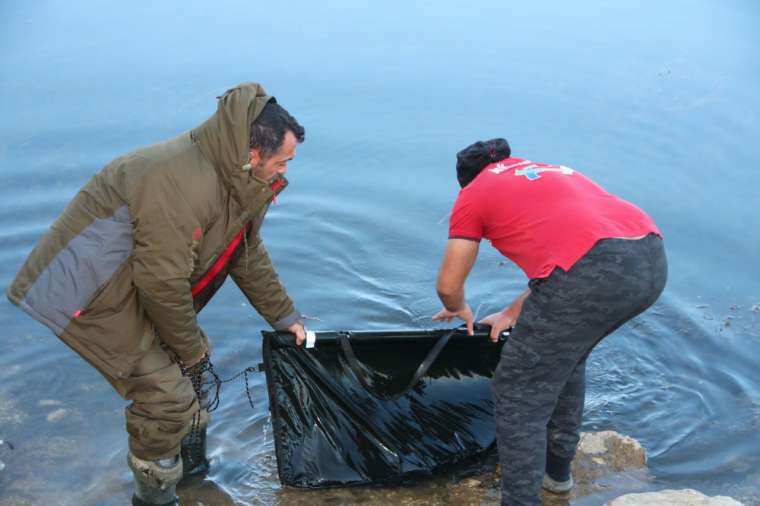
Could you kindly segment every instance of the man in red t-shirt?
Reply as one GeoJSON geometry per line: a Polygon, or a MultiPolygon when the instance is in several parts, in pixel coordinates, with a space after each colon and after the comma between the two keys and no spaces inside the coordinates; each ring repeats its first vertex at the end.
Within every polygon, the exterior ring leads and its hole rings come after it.
{"type": "Polygon", "coordinates": [[[511,151],[506,139],[496,139],[472,144],[457,154],[457,175],[461,188],[450,219],[449,237],[436,287],[444,307],[433,320],[463,319],[472,333],[474,316],[464,297],[464,283],[476,259],[480,240],[484,238],[525,272],[529,279],[528,288],[503,310],[488,316],[479,322],[491,326],[491,339],[495,341],[504,329],[513,328],[503,348],[492,386],[496,407],[497,436],[502,474],[502,505],[540,505],[539,491],[568,492],[573,486],[570,468],[579,437],[585,392],[585,365],[588,354],[600,340],[653,304],[664,288],[667,277],[667,264],[661,234],[651,218],[638,207],[609,193],[587,177],[572,168],[510,157],[511,151]]]}

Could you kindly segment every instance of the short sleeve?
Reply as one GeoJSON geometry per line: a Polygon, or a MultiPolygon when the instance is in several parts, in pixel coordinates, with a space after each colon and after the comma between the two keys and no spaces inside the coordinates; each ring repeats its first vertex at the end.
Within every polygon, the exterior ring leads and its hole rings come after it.
{"type": "Polygon", "coordinates": [[[473,192],[460,191],[453,208],[449,223],[449,239],[459,238],[478,241],[482,239],[484,234],[484,225],[482,217],[477,201],[473,199],[473,192]]]}

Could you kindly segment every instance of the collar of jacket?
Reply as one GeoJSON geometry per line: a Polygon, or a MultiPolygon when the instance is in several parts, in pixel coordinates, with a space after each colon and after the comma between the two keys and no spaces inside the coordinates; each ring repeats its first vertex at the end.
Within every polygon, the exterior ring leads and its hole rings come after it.
{"type": "Polygon", "coordinates": [[[239,203],[244,212],[243,221],[245,222],[253,216],[257,215],[262,209],[275,200],[277,196],[288,186],[289,182],[285,177],[281,176],[274,183],[269,183],[251,174],[250,175],[250,181],[245,187],[244,193],[239,193],[240,197],[244,199],[245,205],[239,203]]]}
{"type": "MultiPolygon", "coordinates": [[[[269,184],[253,175],[248,164],[249,154],[250,125],[273,97],[269,96],[260,84],[248,81],[228,90],[218,100],[217,111],[201,125],[191,131],[191,138],[199,147],[204,156],[214,167],[223,183],[229,190],[232,197],[242,209],[251,215],[268,203],[275,194],[269,184]]],[[[279,188],[278,193],[284,189],[284,185],[279,188]]]]}

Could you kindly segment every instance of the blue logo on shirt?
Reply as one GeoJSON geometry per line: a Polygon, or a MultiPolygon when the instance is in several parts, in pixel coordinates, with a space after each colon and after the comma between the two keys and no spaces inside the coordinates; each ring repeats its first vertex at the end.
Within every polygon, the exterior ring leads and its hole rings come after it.
{"type": "Polygon", "coordinates": [[[566,175],[573,175],[574,171],[573,169],[563,166],[545,167],[539,167],[535,165],[530,165],[526,167],[515,171],[515,176],[525,176],[528,180],[532,181],[540,178],[542,172],[557,172],[566,175]]]}

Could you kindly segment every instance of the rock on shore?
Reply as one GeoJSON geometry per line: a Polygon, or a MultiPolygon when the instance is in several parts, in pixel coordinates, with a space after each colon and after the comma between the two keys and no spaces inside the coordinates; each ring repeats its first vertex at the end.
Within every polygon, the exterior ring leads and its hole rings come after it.
{"type": "Polygon", "coordinates": [[[741,503],[729,497],[723,496],[708,497],[701,493],[690,489],[683,490],[666,490],[658,492],[631,494],[627,494],[619,497],[607,503],[606,506],[650,506],[654,505],[683,506],[743,506],[741,503]]]}
{"type": "MultiPolygon", "coordinates": [[[[636,440],[613,431],[582,434],[572,468],[575,487],[569,494],[555,494],[544,492],[542,498],[545,506],[569,506],[571,499],[574,506],[673,506],[744,506],[740,501],[724,496],[708,497],[694,490],[656,490],[646,465],[647,460],[646,451],[636,440]]],[[[463,504],[478,504],[482,506],[494,506],[498,504],[499,490],[499,469],[494,473],[489,473],[464,480],[451,487],[451,497],[464,499],[463,504]]]]}

